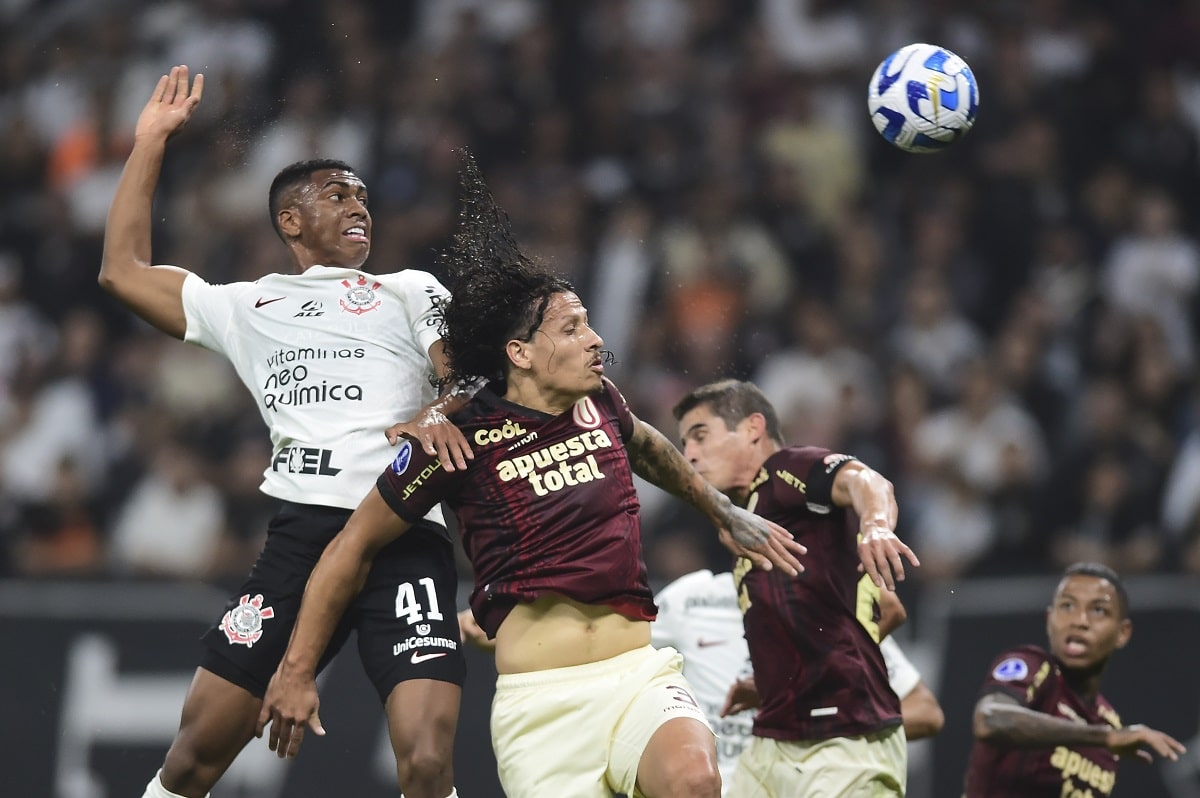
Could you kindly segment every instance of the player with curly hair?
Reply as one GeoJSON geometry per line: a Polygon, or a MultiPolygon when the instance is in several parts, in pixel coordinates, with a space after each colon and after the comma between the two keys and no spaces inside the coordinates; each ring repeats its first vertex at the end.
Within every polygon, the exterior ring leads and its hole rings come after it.
{"type": "Polygon", "coordinates": [[[450,473],[408,441],[329,547],[312,575],[291,644],[268,691],[259,725],[271,722],[270,745],[288,753],[301,743],[306,724],[321,734],[314,673],[331,632],[364,580],[376,551],[405,535],[426,510],[444,500],[455,511],[476,581],[470,598],[476,619],[496,644],[497,687],[490,723],[501,783],[509,798],[610,796],[614,792],[658,798],[717,798],[720,791],[713,736],[682,673],[679,653],[650,646],[650,623],[657,613],[642,556],[639,510],[633,472],[700,508],[726,536],[727,545],[764,567],[797,574],[802,551],[783,530],[738,507],[706,484],[665,437],[633,415],[615,386],[604,375],[603,339],[589,326],[587,310],[568,282],[525,257],[513,239],[506,214],[496,205],[473,159],[467,156],[462,174],[463,204],[458,232],[444,263],[451,298],[440,305],[442,335],[452,380],[485,383],[465,408],[451,417],[475,446],[475,458],[465,470],[450,473]]]}

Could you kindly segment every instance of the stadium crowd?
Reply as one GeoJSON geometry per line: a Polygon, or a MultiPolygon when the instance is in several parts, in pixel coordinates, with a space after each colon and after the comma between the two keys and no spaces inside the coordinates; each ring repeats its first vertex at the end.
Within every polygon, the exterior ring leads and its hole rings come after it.
{"type": "MultiPolygon", "coordinates": [[[[1200,1],[1027,0],[1023,2],[864,0],[606,0],[582,4],[532,0],[4,0],[0,15],[0,573],[11,576],[137,576],[238,581],[258,549],[273,503],[256,491],[271,451],[249,396],[218,357],[155,333],[98,290],[103,223],[145,89],[174,63],[206,75],[205,105],[173,145],[163,171],[155,261],[185,265],[212,281],[248,280],[290,267],[267,218],[266,188],[280,167],[308,156],[351,162],[370,185],[375,234],[368,269],[431,269],[452,228],[459,147],[471,146],[527,249],[566,273],[589,299],[593,322],[618,360],[609,372],[640,416],[670,434],[672,405],[690,389],[723,376],[755,380],[781,412],[787,439],[853,453],[895,481],[901,509],[899,533],[922,557],[917,583],[984,573],[1050,573],[1077,559],[1107,562],[1123,572],[1200,571],[1200,318],[1200,1]],[[882,56],[911,41],[934,41],[964,56],[978,78],[982,101],[976,129],[948,151],[929,157],[896,152],[874,133],[865,108],[867,80],[882,56]]],[[[646,550],[652,577],[663,581],[703,567],[728,568],[704,523],[646,488],[646,550]]]]}

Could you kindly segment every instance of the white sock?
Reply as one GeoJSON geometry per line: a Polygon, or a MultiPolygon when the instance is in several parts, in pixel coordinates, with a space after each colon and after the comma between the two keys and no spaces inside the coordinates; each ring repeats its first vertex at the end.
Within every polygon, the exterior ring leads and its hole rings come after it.
{"type": "MultiPolygon", "coordinates": [[[[152,780],[148,784],[142,798],[185,798],[164,788],[161,780],[162,770],[160,769],[152,780]]],[[[206,795],[206,798],[211,797],[206,795]]]]}
{"type": "Polygon", "coordinates": [[[456,788],[452,788],[452,792],[445,798],[458,798],[458,794],[456,788]]]}

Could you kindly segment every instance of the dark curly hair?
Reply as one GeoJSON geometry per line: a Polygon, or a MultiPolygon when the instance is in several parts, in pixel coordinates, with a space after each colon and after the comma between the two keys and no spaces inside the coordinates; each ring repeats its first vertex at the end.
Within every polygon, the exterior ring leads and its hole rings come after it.
{"type": "Polygon", "coordinates": [[[540,325],[552,295],[575,290],[569,282],[523,254],[516,242],[507,213],[497,205],[472,154],[464,151],[460,175],[461,207],[452,246],[438,257],[444,280],[452,298],[436,305],[435,312],[448,363],[448,372],[442,384],[476,385],[486,381],[503,381],[507,370],[506,343],[511,340],[529,341],[540,325]]]}

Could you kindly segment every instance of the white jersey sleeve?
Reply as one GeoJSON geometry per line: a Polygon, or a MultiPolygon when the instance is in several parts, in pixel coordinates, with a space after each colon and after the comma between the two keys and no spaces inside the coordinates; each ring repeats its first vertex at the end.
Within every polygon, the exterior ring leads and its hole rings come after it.
{"type": "Polygon", "coordinates": [[[897,696],[902,700],[915,689],[921,678],[919,672],[903,652],[899,645],[890,637],[886,637],[879,644],[887,669],[890,685],[897,696]]]}
{"type": "MultiPolygon", "coordinates": [[[[429,348],[438,338],[433,301],[449,294],[432,275],[415,269],[377,276],[355,269],[314,266],[299,274],[269,274],[256,281],[212,286],[194,274],[185,278],[182,295],[186,321],[185,340],[226,356],[254,398],[270,433],[274,454],[264,473],[263,493],[286,501],[354,509],[395,455],[383,432],[395,423],[408,420],[435,397],[429,348]]],[[[441,523],[441,509],[435,507],[427,517],[441,523]]]]}

